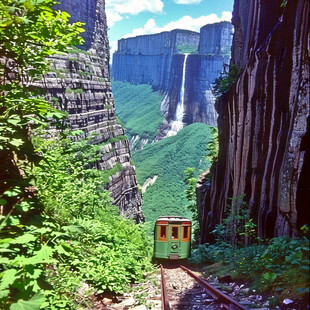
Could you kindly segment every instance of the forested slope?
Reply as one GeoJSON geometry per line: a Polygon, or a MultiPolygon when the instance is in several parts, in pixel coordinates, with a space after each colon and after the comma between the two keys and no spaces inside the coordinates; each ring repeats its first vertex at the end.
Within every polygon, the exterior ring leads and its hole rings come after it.
{"type": "Polygon", "coordinates": [[[158,176],[154,184],[148,187],[143,195],[143,211],[146,217],[146,221],[154,221],[158,216],[165,215],[175,215],[191,217],[191,212],[186,208],[187,202],[185,196],[185,191],[186,187],[184,183],[185,176],[184,170],[189,167],[195,167],[197,176],[199,171],[208,168],[210,164],[205,157],[208,153],[207,144],[214,139],[212,132],[211,127],[201,123],[196,123],[188,126],[179,131],[177,135],[166,138],[153,144],[147,145],[144,149],[133,152],[132,156],[137,169],[138,184],[143,185],[146,180],[155,176],[158,176]]]}

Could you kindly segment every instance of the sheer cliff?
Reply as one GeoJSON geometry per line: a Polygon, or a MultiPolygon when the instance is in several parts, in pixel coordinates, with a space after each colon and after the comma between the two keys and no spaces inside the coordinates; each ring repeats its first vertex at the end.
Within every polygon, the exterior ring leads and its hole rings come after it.
{"type": "Polygon", "coordinates": [[[165,119],[160,129],[156,139],[160,139],[174,134],[185,125],[197,122],[203,122],[212,126],[216,125],[217,114],[214,107],[214,97],[211,91],[211,85],[214,81],[223,72],[223,64],[229,62],[232,37],[232,26],[228,21],[202,27],[200,33],[184,30],[175,30],[152,35],[136,36],[138,37],[118,40],[118,50],[113,54],[112,76],[115,81],[129,82],[135,84],[151,84],[155,90],[159,90],[166,95],[162,103],[162,111],[165,119]]]}
{"type": "Polygon", "coordinates": [[[86,136],[95,135],[92,141],[97,144],[102,146],[102,156],[100,161],[95,163],[98,169],[110,170],[112,174],[106,187],[110,191],[116,205],[120,208],[120,212],[140,222],[145,219],[141,210],[142,198],[137,186],[135,167],[131,164],[131,160],[128,140],[124,135],[124,131],[121,125],[117,122],[110,80],[109,55],[109,46],[108,42],[104,0],[78,0],[74,1],[68,0],[62,0],[55,8],[67,11],[71,16],[70,22],[80,21],[85,23],[85,31],[83,35],[85,42],[81,49],[70,49],[68,55],[56,55],[51,60],[51,68],[44,80],[44,86],[48,91],[50,100],[57,103],[61,109],[69,113],[67,122],[71,129],[84,131],[86,136]]]}
{"type": "MultiPolygon", "coordinates": [[[[245,195],[243,200],[248,204],[249,215],[257,225],[258,236],[262,238],[286,235],[293,236],[297,235],[302,225],[309,224],[309,62],[309,1],[305,0],[269,1],[235,0],[232,22],[235,28],[232,50],[232,63],[240,66],[244,70],[229,92],[223,95],[216,106],[219,116],[218,121],[220,150],[217,163],[213,166],[211,180],[206,184],[201,207],[202,219],[201,241],[204,242],[212,238],[210,233],[223,218],[229,198],[245,195]]],[[[231,206],[233,211],[236,206],[231,206]]]]}

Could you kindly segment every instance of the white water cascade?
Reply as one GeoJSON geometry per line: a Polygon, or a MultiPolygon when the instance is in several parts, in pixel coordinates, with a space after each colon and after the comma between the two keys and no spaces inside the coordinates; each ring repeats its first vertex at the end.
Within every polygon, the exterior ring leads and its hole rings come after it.
{"type": "Polygon", "coordinates": [[[186,66],[188,54],[185,54],[183,65],[182,80],[181,88],[180,93],[180,99],[177,105],[176,113],[174,119],[170,124],[170,128],[166,135],[167,137],[171,136],[176,135],[178,131],[182,129],[184,126],[183,122],[184,110],[184,89],[186,77],[186,66]]]}

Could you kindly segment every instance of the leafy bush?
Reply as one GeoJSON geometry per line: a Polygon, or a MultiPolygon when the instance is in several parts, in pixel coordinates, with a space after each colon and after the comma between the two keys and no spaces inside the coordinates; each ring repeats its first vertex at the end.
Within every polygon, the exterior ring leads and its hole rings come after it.
{"type": "MultiPolygon", "coordinates": [[[[43,140],[39,135],[34,138],[38,151],[43,153],[48,162],[43,164],[35,172],[39,189],[39,197],[45,206],[46,210],[50,216],[58,221],[61,225],[78,227],[65,238],[59,238],[60,243],[56,243],[56,247],[61,247],[58,257],[61,264],[55,265],[57,273],[53,268],[48,271],[52,283],[58,283],[58,295],[51,291],[49,297],[51,303],[59,302],[76,303],[79,299],[79,291],[83,283],[88,285],[89,291],[98,294],[108,291],[120,293],[124,291],[130,282],[141,280],[144,272],[150,268],[150,261],[152,249],[148,238],[142,225],[135,225],[131,220],[127,220],[119,216],[119,211],[117,207],[111,205],[110,193],[104,189],[105,179],[107,171],[100,171],[91,168],[95,161],[99,159],[101,154],[101,145],[91,145],[92,137],[74,142],[67,138],[58,137],[50,140],[43,140]],[[59,283],[59,272],[64,277],[75,283],[75,289],[67,287],[64,281],[59,283]],[[66,270],[70,270],[68,276],[64,275],[66,270]],[[63,296],[61,300],[57,299],[59,295],[63,296]],[[75,281],[76,277],[81,281],[75,281]]],[[[74,132],[69,135],[80,134],[74,132]]]]}
{"type": "Polygon", "coordinates": [[[288,288],[294,294],[304,294],[309,292],[309,241],[306,237],[298,238],[278,237],[272,239],[265,244],[255,244],[250,246],[242,247],[232,246],[231,244],[219,241],[214,244],[208,244],[200,245],[192,253],[191,261],[194,263],[215,263],[221,261],[228,264],[232,264],[234,269],[239,276],[243,278],[252,280],[254,288],[260,291],[282,291],[288,288]]]}
{"type": "MultiPolygon", "coordinates": [[[[39,309],[78,308],[79,304],[84,306],[89,302],[83,298],[91,292],[100,292],[100,290],[121,291],[129,282],[141,279],[144,271],[149,265],[151,249],[143,228],[119,216],[117,208],[111,205],[109,194],[104,188],[106,175],[90,168],[94,163],[91,154],[98,158],[99,147],[91,146],[87,141],[76,143],[60,137],[36,144],[37,150],[32,142],[40,137],[32,138],[33,132],[38,126],[47,127],[48,120],[55,119],[55,126],[66,114],[52,108],[32,83],[41,79],[43,74],[49,71],[48,55],[65,52],[68,45],[80,44],[84,41],[77,35],[83,30],[80,23],[68,24],[69,14],[51,9],[57,2],[52,0],[26,1],[4,0],[0,5],[1,24],[0,31],[0,104],[1,108],[0,125],[0,173],[1,177],[0,190],[0,222],[1,234],[0,249],[1,253],[0,276],[0,309],[39,309]],[[103,268],[107,271],[103,280],[98,278],[103,268]],[[113,279],[114,269],[119,270],[117,279],[113,279]],[[83,142],[85,154],[75,148],[80,147],[83,142]],[[89,288],[83,291],[86,284],[89,288]],[[125,264],[124,257],[128,258],[125,264]]],[[[107,173],[115,173],[120,167],[116,165],[116,170],[107,173]]]]}
{"type": "Polygon", "coordinates": [[[221,75],[220,77],[216,79],[213,85],[212,92],[216,98],[220,97],[229,90],[240,75],[242,71],[242,69],[237,65],[233,65],[231,66],[230,67],[229,72],[221,75]]]}
{"type": "Polygon", "coordinates": [[[0,249],[2,254],[0,268],[0,308],[5,309],[39,309],[44,300],[45,280],[45,268],[47,264],[54,262],[52,258],[53,251],[45,241],[44,236],[48,234],[53,237],[47,229],[48,222],[42,214],[43,206],[35,196],[35,189],[31,174],[34,165],[38,165],[41,159],[35,152],[30,136],[30,130],[41,125],[46,125],[48,117],[58,120],[66,115],[62,112],[54,110],[43,97],[41,92],[33,86],[33,82],[40,80],[43,74],[49,70],[49,63],[46,58],[50,55],[63,52],[68,44],[72,45],[84,42],[78,34],[83,30],[80,23],[68,24],[69,14],[59,11],[54,11],[50,8],[57,3],[53,0],[27,1],[3,0],[0,5],[1,26],[0,31],[0,104],[1,108],[0,127],[0,173],[1,177],[0,190],[1,213],[0,218],[1,236],[0,249]]]}

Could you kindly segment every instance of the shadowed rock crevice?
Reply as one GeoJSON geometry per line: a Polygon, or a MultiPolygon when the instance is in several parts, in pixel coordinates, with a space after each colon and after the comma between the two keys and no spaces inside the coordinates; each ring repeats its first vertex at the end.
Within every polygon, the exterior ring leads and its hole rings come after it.
{"type": "Polygon", "coordinates": [[[285,235],[294,236],[298,234],[301,226],[308,223],[307,208],[303,202],[309,200],[309,190],[305,170],[309,165],[309,145],[305,142],[309,134],[308,120],[309,116],[309,67],[307,46],[309,21],[309,2],[304,0],[288,0],[285,8],[281,7],[282,1],[249,1],[237,0],[234,5],[233,22],[235,29],[232,50],[232,63],[243,67],[243,72],[229,92],[223,96],[216,105],[219,116],[218,120],[220,149],[218,161],[212,170],[212,181],[205,194],[202,218],[202,243],[211,238],[210,233],[216,224],[221,222],[229,197],[237,197],[245,193],[245,201],[248,205],[251,217],[258,226],[258,236],[262,238],[285,235]]]}

